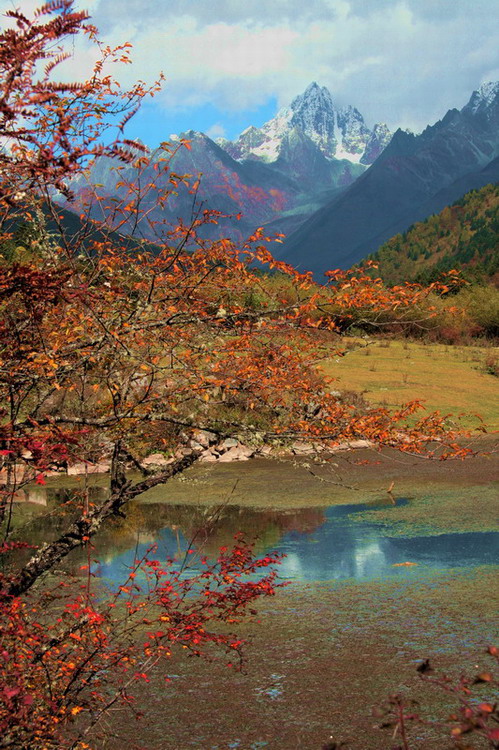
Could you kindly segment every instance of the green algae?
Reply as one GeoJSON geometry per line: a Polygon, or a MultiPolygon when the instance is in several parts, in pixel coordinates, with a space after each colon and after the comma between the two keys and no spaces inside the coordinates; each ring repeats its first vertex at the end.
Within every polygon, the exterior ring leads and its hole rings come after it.
{"type": "Polygon", "coordinates": [[[491,483],[478,486],[425,486],[423,490],[414,485],[408,485],[404,488],[410,497],[410,502],[405,505],[377,507],[350,515],[350,519],[356,523],[368,522],[388,527],[390,536],[413,537],[454,533],[499,531],[499,485],[491,483]]]}
{"type": "MultiPolygon", "coordinates": [[[[427,581],[415,580],[364,583],[340,582],[290,586],[260,605],[260,624],[248,623],[238,629],[248,641],[244,674],[227,668],[225,659],[209,662],[187,659],[184,652],[173,656],[168,670],[175,676],[165,689],[162,673],[155,676],[148,696],[145,720],[140,726],[141,742],[151,750],[173,750],[238,747],[245,750],[260,746],[273,750],[290,749],[317,750],[329,740],[348,740],[351,750],[385,750],[392,747],[392,730],[380,730],[372,712],[395,692],[407,699],[419,699],[422,714],[428,718],[444,718],[455,704],[445,693],[423,683],[415,667],[425,658],[429,658],[437,673],[444,672],[457,680],[462,672],[476,675],[476,669],[489,667],[485,650],[497,635],[494,590],[498,574],[496,566],[483,566],[472,571],[455,570],[432,574],[427,581]]],[[[444,750],[453,746],[444,729],[429,725],[410,728],[411,750],[444,750]]],[[[485,686],[476,693],[481,700],[493,697],[485,686]]]]}

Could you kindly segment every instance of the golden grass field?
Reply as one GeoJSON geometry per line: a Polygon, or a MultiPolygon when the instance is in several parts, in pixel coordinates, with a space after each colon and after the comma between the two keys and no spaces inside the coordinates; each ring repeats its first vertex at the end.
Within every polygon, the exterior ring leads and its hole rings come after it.
{"type": "Polygon", "coordinates": [[[368,345],[362,339],[350,339],[345,343],[351,348],[345,357],[330,359],[323,364],[326,373],[336,379],[338,389],[361,393],[366,400],[376,405],[395,406],[416,399],[422,400],[429,411],[440,410],[442,414],[464,415],[462,421],[464,426],[471,427],[476,421],[472,415],[480,414],[488,431],[499,430],[499,378],[487,371],[487,363],[497,363],[499,356],[499,348],[487,346],[462,346],[383,339],[372,340],[368,345]]]}

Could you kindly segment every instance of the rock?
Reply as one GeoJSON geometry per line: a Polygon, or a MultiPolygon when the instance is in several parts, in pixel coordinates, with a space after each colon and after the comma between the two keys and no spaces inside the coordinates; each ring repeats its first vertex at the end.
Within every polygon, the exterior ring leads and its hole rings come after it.
{"type": "Polygon", "coordinates": [[[352,449],[370,448],[373,444],[371,441],[362,439],[358,439],[360,440],[350,441],[348,444],[349,448],[352,449]]]}
{"type": "MultiPolygon", "coordinates": [[[[175,453],[175,459],[177,459],[182,458],[186,456],[191,455],[193,449],[185,447],[187,448],[179,448],[175,453]]],[[[168,464],[172,461],[167,460],[168,464]]]]}
{"type": "Polygon", "coordinates": [[[258,454],[266,456],[271,455],[273,451],[271,446],[267,445],[263,445],[257,452],[258,454]]]}
{"type": "Polygon", "coordinates": [[[338,444],[331,449],[333,453],[347,450],[350,448],[350,444],[346,442],[344,442],[338,444]]]}
{"type": "Polygon", "coordinates": [[[254,455],[254,451],[249,448],[244,446],[238,445],[230,448],[219,457],[218,461],[221,462],[244,461],[248,460],[254,455]]]}
{"type": "Polygon", "coordinates": [[[336,452],[355,449],[362,449],[371,448],[374,444],[369,440],[360,439],[347,442],[342,442],[335,446],[331,449],[333,453],[336,452]]]}
{"type": "Polygon", "coordinates": [[[45,506],[47,505],[47,492],[45,488],[41,487],[28,487],[25,492],[26,492],[26,501],[30,503],[45,506]]]}
{"type": "Polygon", "coordinates": [[[217,462],[219,458],[219,454],[213,449],[208,449],[203,452],[200,457],[199,461],[202,463],[208,463],[217,462]]]}
{"type": "Polygon", "coordinates": [[[68,466],[67,471],[68,476],[79,475],[103,473],[108,473],[110,470],[110,461],[106,461],[100,463],[94,464],[86,462],[76,463],[68,466]]]}
{"type": "Polygon", "coordinates": [[[217,437],[214,433],[204,430],[196,430],[193,435],[193,440],[197,442],[201,446],[204,448],[209,448],[209,446],[217,441],[217,437]]]}
{"type": "Polygon", "coordinates": [[[226,450],[237,447],[239,445],[239,441],[237,439],[233,438],[227,438],[221,443],[220,447],[225,450],[226,450]]]}
{"type": "Polygon", "coordinates": [[[298,441],[292,444],[292,450],[295,455],[306,455],[316,452],[312,444],[298,441]]]}
{"type": "Polygon", "coordinates": [[[159,453],[150,454],[150,455],[143,459],[141,463],[146,467],[152,467],[150,466],[160,467],[164,467],[168,465],[172,462],[172,458],[166,458],[163,454],[159,453]]]}

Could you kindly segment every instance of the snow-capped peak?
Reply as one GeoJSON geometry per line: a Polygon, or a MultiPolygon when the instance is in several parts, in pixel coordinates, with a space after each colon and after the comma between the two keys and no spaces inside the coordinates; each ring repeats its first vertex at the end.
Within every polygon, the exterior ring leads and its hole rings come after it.
{"type": "Polygon", "coordinates": [[[292,102],[290,108],[292,113],[290,121],[291,127],[299,127],[317,145],[326,156],[331,156],[337,144],[335,138],[335,109],[330,92],[324,87],[320,87],[314,82],[308,86],[304,93],[296,97],[292,102]]]}
{"type": "Polygon", "coordinates": [[[466,108],[470,110],[474,114],[491,106],[499,97],[499,81],[494,82],[488,82],[483,84],[475,91],[474,91],[466,108]]]}
{"type": "Polygon", "coordinates": [[[376,134],[367,127],[360,112],[353,106],[337,108],[328,89],[312,82],[303,93],[294,98],[290,105],[279,110],[276,116],[259,128],[251,126],[245,130],[233,144],[223,147],[236,159],[243,160],[249,158],[254,158],[270,162],[277,161],[281,152],[282,143],[292,130],[296,128],[312,141],[327,159],[344,159],[356,163],[370,164],[371,160],[366,151],[367,144],[373,136],[377,137],[376,147],[369,150],[370,155],[377,154],[386,146],[387,133],[376,134]]]}

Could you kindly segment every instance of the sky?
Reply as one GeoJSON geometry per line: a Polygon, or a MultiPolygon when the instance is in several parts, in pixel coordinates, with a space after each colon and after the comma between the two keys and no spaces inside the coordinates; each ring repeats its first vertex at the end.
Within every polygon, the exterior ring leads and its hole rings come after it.
{"type": "MultiPolygon", "coordinates": [[[[328,88],[339,107],[350,103],[359,109],[369,126],[385,121],[392,130],[401,127],[418,131],[440,119],[450,107],[461,108],[480,84],[499,79],[499,0],[75,0],[76,8],[89,10],[103,42],[114,45],[127,41],[133,43],[133,64],[112,71],[125,86],[138,78],[151,83],[162,71],[166,79],[162,92],[147,103],[130,124],[126,135],[140,138],[150,146],[188,129],[200,130],[213,137],[234,138],[249,125],[260,126],[314,81],[328,88]]],[[[68,74],[81,74],[95,57],[95,50],[75,44],[68,74]]],[[[0,0],[0,13],[16,5],[27,14],[40,3],[33,0],[0,0]]]]}

